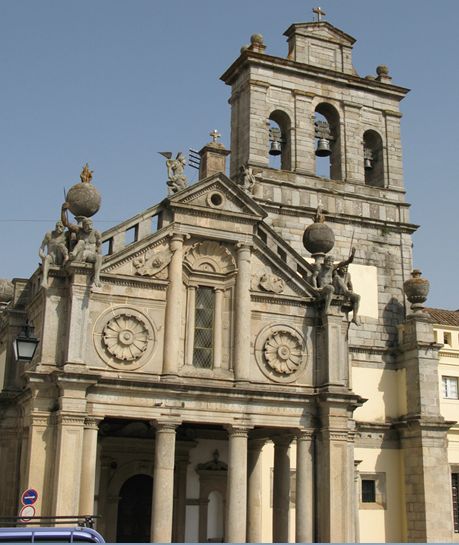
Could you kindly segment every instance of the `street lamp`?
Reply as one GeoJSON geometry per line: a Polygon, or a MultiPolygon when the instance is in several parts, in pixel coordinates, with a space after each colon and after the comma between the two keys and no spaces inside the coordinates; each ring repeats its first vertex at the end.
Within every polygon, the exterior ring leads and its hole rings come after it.
{"type": "Polygon", "coordinates": [[[21,361],[28,362],[32,360],[39,342],[39,341],[33,334],[33,327],[29,325],[27,320],[26,323],[23,327],[21,331],[14,341],[13,345],[14,349],[15,357],[17,361],[21,361]]]}

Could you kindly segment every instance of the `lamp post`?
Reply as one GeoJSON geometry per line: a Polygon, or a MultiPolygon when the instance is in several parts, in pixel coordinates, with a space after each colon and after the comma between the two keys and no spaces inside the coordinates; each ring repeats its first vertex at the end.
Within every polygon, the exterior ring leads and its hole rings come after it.
{"type": "Polygon", "coordinates": [[[26,323],[23,327],[21,331],[14,341],[14,349],[15,357],[17,361],[21,361],[28,362],[32,360],[36,351],[39,341],[33,334],[33,327],[29,325],[27,320],[26,323]]]}

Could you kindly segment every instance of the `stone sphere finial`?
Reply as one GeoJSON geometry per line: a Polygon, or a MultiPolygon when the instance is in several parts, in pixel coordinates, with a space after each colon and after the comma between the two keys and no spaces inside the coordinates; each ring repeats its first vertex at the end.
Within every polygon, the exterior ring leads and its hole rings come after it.
{"type": "Polygon", "coordinates": [[[258,33],[256,33],[252,35],[250,39],[251,43],[251,45],[264,45],[264,39],[262,35],[258,33]]]}
{"type": "Polygon", "coordinates": [[[377,65],[376,71],[377,75],[381,77],[381,76],[385,77],[389,76],[389,69],[387,65],[379,65],[378,67],[377,65]]]}
{"type": "Polygon", "coordinates": [[[80,175],[81,182],[72,186],[67,193],[66,200],[69,204],[69,209],[75,217],[90,217],[97,213],[101,204],[101,197],[98,191],[91,182],[93,171],[89,170],[87,162],[80,175]]]}
{"type": "Polygon", "coordinates": [[[334,246],[335,242],[335,238],[333,230],[325,223],[325,218],[322,212],[322,206],[319,204],[314,219],[314,223],[310,224],[305,230],[303,236],[303,244],[307,251],[311,253],[313,257],[317,257],[321,255],[324,255],[330,251],[334,246]]]}
{"type": "Polygon", "coordinates": [[[414,269],[411,274],[411,278],[405,281],[403,286],[406,297],[411,304],[411,309],[414,314],[421,313],[424,307],[423,304],[426,300],[429,292],[430,284],[428,280],[420,277],[422,274],[420,270],[414,269]]]}

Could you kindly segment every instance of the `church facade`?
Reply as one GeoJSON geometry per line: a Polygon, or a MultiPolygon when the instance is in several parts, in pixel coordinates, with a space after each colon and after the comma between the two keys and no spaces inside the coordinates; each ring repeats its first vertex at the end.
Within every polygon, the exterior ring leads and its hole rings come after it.
{"type": "MultiPolygon", "coordinates": [[[[0,466],[4,478],[0,493],[0,516],[17,515],[22,491],[33,487],[39,496],[34,507],[36,516],[97,515],[97,528],[109,542],[262,542],[454,541],[453,508],[447,441],[452,422],[441,415],[437,341],[430,316],[422,310],[426,282],[412,270],[411,236],[417,227],[410,223],[403,183],[399,104],[409,90],[393,83],[386,66],[378,66],[375,76],[359,77],[352,64],[353,38],[326,21],[293,24],[287,30],[288,56],[272,57],[258,34],[220,78],[231,88],[231,145],[228,151],[215,135],[200,151],[200,180],[189,186],[183,173],[184,156],[167,156],[169,197],[100,235],[71,201],[62,206],[62,223],[46,236],[42,246],[43,265],[28,279],[15,279],[0,313],[0,466]],[[12,345],[27,321],[40,341],[32,362],[16,361],[12,345]],[[68,209],[75,215],[77,223],[68,221],[68,209]]],[[[82,172],[82,184],[92,184],[88,168],[82,172]]]]}

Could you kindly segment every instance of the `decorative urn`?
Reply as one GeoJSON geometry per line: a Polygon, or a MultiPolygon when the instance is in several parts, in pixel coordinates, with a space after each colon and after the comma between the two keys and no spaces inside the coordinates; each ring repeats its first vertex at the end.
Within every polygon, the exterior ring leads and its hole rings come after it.
{"type": "Polygon", "coordinates": [[[326,254],[334,247],[335,241],[335,237],[333,231],[329,226],[322,222],[314,222],[305,229],[303,236],[303,245],[313,256],[319,254],[326,254]]]}
{"type": "Polygon", "coordinates": [[[411,278],[404,282],[404,291],[408,300],[411,304],[411,310],[414,312],[420,312],[423,308],[423,304],[426,300],[428,295],[430,284],[428,280],[420,277],[422,274],[420,270],[414,269],[411,274],[411,278]]]}
{"type": "Polygon", "coordinates": [[[88,164],[86,164],[83,169],[80,175],[81,182],[72,186],[67,193],[66,200],[69,204],[69,208],[75,217],[90,217],[97,213],[101,204],[101,197],[97,189],[91,183],[93,171],[89,170],[88,164]]]}

